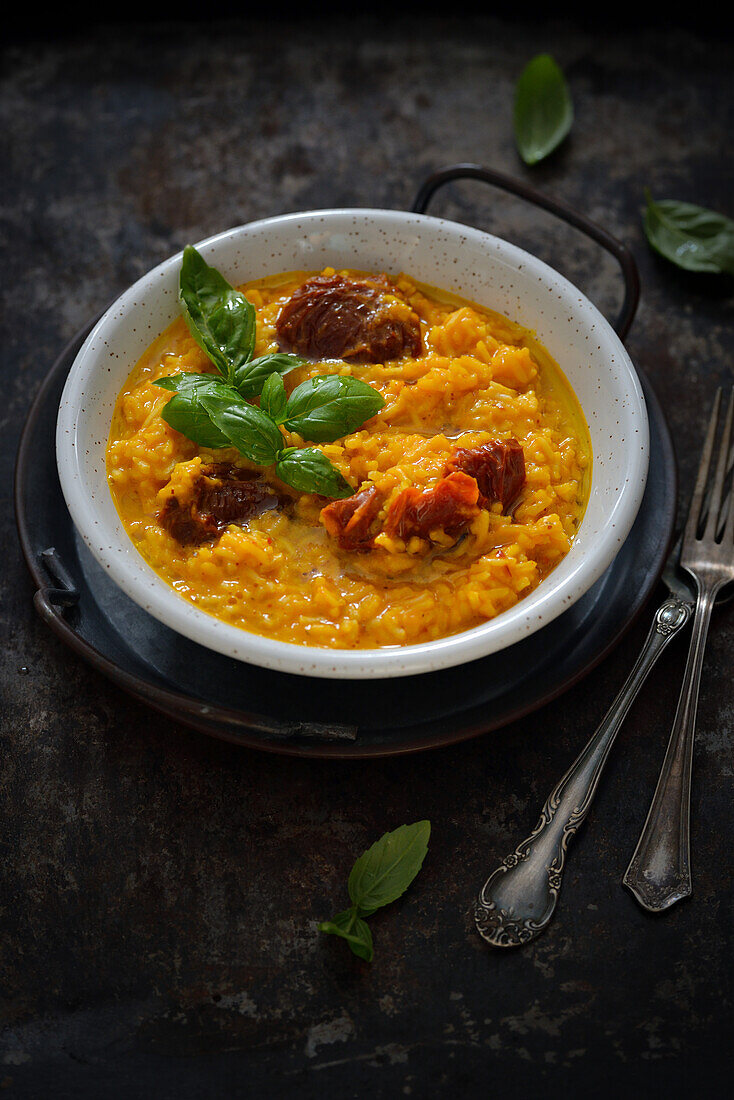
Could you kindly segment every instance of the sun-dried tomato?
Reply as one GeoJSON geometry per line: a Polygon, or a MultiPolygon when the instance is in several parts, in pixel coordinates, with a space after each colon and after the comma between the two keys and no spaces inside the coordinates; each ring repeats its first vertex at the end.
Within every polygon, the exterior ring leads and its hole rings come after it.
{"type": "Polygon", "coordinates": [[[159,515],[160,522],[181,545],[197,544],[217,538],[230,523],[243,524],[264,511],[282,506],[286,501],[267,482],[255,473],[225,464],[210,464],[201,467],[201,471],[193,484],[193,492],[183,501],[174,495],[167,500],[159,515]]]}
{"type": "Polygon", "coordinates": [[[479,514],[478,499],[478,487],[475,478],[460,472],[456,472],[440,479],[434,488],[426,490],[411,487],[402,491],[391,505],[386,516],[385,531],[389,536],[407,540],[414,536],[426,539],[433,530],[440,529],[451,535],[459,534],[479,514]]]}
{"type": "Polygon", "coordinates": [[[525,482],[526,475],[523,449],[515,438],[504,441],[491,442],[472,449],[457,449],[445,468],[445,473],[462,472],[476,479],[479,489],[479,505],[487,509],[494,501],[500,501],[505,512],[515,501],[525,482]]]}
{"type": "Polygon", "coordinates": [[[349,550],[365,550],[371,548],[375,534],[374,523],[381,507],[382,497],[373,484],[346,499],[333,501],[322,509],[320,515],[328,534],[336,540],[341,548],[349,550]]]}
{"type": "Polygon", "coordinates": [[[407,353],[416,356],[421,353],[422,344],[419,318],[386,279],[360,281],[334,276],[314,276],[297,289],[281,310],[276,323],[279,344],[284,350],[297,353],[311,359],[348,359],[358,362],[383,362],[398,358],[407,353]]]}

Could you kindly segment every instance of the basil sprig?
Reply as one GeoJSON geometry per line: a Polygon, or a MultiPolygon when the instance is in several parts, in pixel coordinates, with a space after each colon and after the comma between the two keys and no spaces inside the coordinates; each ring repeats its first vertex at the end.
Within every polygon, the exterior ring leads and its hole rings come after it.
{"type": "Polygon", "coordinates": [[[180,297],[187,322],[194,338],[220,373],[183,373],[155,380],[156,385],[175,394],[160,413],[168,424],[204,448],[233,447],[257,466],[275,465],[277,477],[295,489],[336,498],[350,497],[354,489],[319,449],[286,447],[280,424],[311,442],[331,442],[357,429],[385,405],[380,393],[353,377],[321,376],[305,381],[288,398],[282,376],[306,362],[301,356],[275,352],[252,359],[256,338],[256,311],[244,295],[234,289],[215,268],[209,267],[193,246],[185,247],[180,276],[180,297]],[[259,396],[260,408],[250,402],[259,396]]]}
{"type": "Polygon", "coordinates": [[[647,189],[645,193],[647,205],[643,221],[646,236],[653,249],[679,267],[689,271],[717,274],[734,274],[734,221],[718,213],[694,204],[672,200],[654,200],[647,189]]]}
{"type": "Polygon", "coordinates": [[[517,147],[523,160],[531,166],[548,156],[560,144],[570,131],[573,121],[573,104],[562,70],[549,54],[540,54],[530,61],[521,74],[516,84],[514,104],[514,127],[517,147]]]}
{"type": "Polygon", "coordinates": [[[410,825],[405,825],[385,834],[357,859],[349,876],[347,887],[352,906],[332,919],[319,924],[320,931],[338,936],[346,940],[354,954],[366,961],[373,959],[373,944],[371,932],[365,920],[378,909],[391,903],[401,896],[410,885],[420,870],[426,854],[431,827],[429,821],[423,820],[410,825]]]}

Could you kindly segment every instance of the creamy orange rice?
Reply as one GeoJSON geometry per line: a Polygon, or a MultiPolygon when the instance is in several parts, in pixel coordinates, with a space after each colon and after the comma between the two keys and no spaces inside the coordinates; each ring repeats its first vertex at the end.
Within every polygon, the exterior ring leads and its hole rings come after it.
{"type": "MultiPolygon", "coordinates": [[[[216,372],[180,318],[156,339],[133,368],[116,402],[107,449],[107,474],[112,496],[127,533],[142,556],[180,595],[204,611],[240,628],[283,641],[336,648],[381,647],[425,642],[474,627],[511,608],[538,585],[568,552],[583,515],[590,485],[591,447],[582,411],[560,368],[526,330],[489,310],[419,284],[404,274],[394,281],[421,320],[423,353],[381,364],[319,361],[293,371],[284,377],[288,392],[307,378],[330,373],[351,374],[379,390],[385,407],[357,432],[320,448],[356,490],[374,484],[384,501],[383,514],[405,488],[432,489],[457,447],[472,448],[496,440],[516,439],[523,447],[527,480],[509,516],[498,502],[480,511],[461,540],[433,531],[429,542],[415,536],[406,541],[380,533],[369,553],[341,550],[319,521],[325,499],[311,494],[298,495],[281,484],[270,469],[264,475],[279,490],[295,496],[292,511],[268,510],[241,526],[231,524],[216,541],[182,547],[159,521],[159,513],[172,494],[184,494],[206,463],[229,463],[255,470],[235,449],[204,450],[170,427],[159,415],[172,394],[152,384],[159,377],[184,372],[216,372]]],[[[257,312],[256,356],[277,349],[275,323],[283,304],[311,273],[297,272],[241,286],[257,312]]],[[[309,446],[298,434],[284,431],[286,446],[309,446]]]]}

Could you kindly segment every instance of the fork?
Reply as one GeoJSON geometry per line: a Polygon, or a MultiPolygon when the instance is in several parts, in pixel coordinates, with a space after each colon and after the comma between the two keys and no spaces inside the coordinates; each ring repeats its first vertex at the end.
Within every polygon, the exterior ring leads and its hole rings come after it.
{"type": "Polygon", "coordinates": [[[692,893],[690,862],[690,801],[692,766],[697,707],[704,653],[711,614],[716,597],[723,586],[734,580],[734,486],[723,514],[719,518],[729,456],[734,408],[734,388],[731,393],[721,439],[708,509],[705,505],[705,495],[710,476],[723,393],[718,389],[700,461],[696,484],[683,536],[679,565],[694,579],[697,594],[689,652],[679,701],[661,773],[646,821],[633,856],[622,880],[643,907],[652,912],[661,912],[692,893]]]}

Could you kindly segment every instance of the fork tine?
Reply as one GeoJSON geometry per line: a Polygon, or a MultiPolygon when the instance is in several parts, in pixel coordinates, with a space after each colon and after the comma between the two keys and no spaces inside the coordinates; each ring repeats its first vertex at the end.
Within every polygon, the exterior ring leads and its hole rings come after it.
{"type": "Polygon", "coordinates": [[[707,522],[703,537],[712,539],[716,536],[724,484],[728,463],[733,415],[734,411],[734,390],[733,388],[728,404],[712,491],[707,522]]]}
{"type": "MultiPolygon", "coordinates": [[[[684,546],[690,541],[696,539],[702,505],[708,478],[716,432],[723,389],[719,388],[716,394],[714,405],[701,455],[695,488],[690,503],[688,516],[684,533],[684,546]]],[[[711,506],[708,513],[711,514],[711,506]]]]}
{"type": "Polygon", "coordinates": [[[734,442],[731,438],[731,434],[734,430],[734,386],[731,391],[727,418],[730,436],[726,449],[721,451],[724,457],[724,483],[726,478],[732,475],[729,485],[727,496],[723,499],[720,536],[722,541],[726,534],[731,533],[734,519],[734,442]]]}

